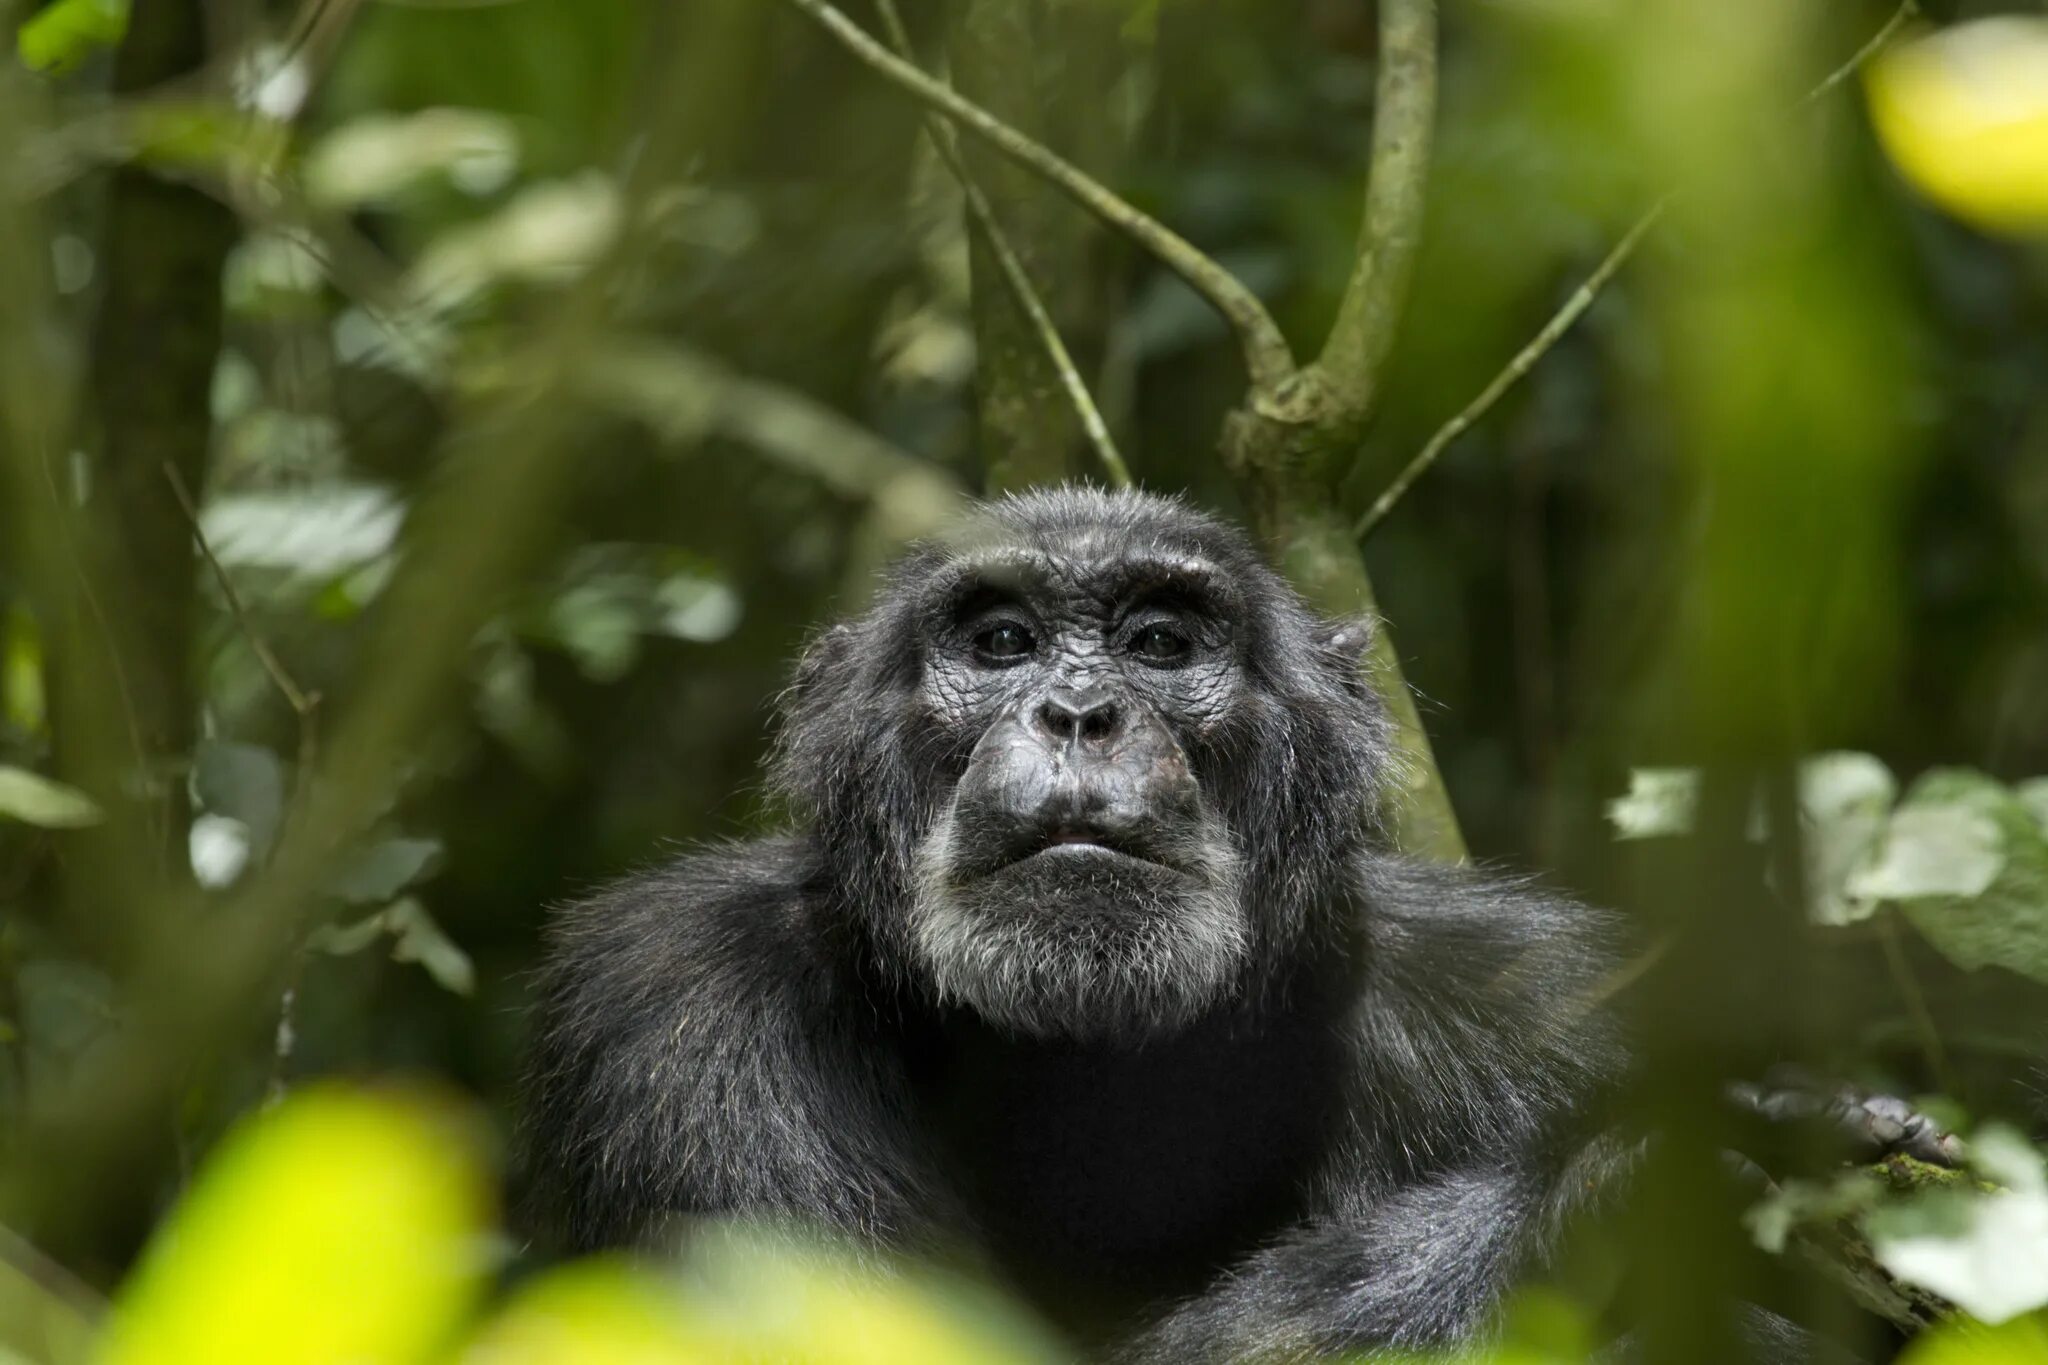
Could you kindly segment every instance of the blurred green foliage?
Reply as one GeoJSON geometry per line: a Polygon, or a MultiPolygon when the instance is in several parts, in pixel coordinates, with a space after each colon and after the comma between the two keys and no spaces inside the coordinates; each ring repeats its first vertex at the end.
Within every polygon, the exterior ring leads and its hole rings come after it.
{"type": "MultiPolygon", "coordinates": [[[[27,1360],[79,1359],[96,1292],[120,1289],[98,1352],[149,1359],[1041,1359],[1033,1330],[971,1289],[906,1280],[883,1293],[834,1264],[739,1252],[722,1268],[576,1264],[501,1288],[494,1167],[476,1153],[510,1128],[524,1003],[543,910],[684,840],[746,833],[774,819],[756,773],[788,662],[818,623],[865,600],[877,566],[985,482],[971,276],[957,192],[919,139],[917,111],[781,6],[728,0],[323,0],[213,4],[196,62],[108,0],[14,7],[17,60],[0,81],[0,488],[0,1093],[8,1219],[93,1288],[0,1249],[0,1340],[27,1360]],[[159,459],[118,467],[124,439],[164,431],[159,382],[199,412],[189,489],[207,554],[185,575],[122,572],[126,549],[194,535],[159,459]],[[252,1108],[304,1079],[428,1075],[481,1105],[322,1086],[248,1121],[252,1108]],[[205,213],[229,218],[217,271],[117,289],[205,229],[205,213]],[[160,340],[153,366],[96,371],[109,336],[160,340]],[[225,318],[195,362],[172,343],[216,295],[225,318]],[[121,197],[136,185],[190,195],[161,219],[121,197]],[[190,732],[166,747],[146,733],[159,700],[190,732]]],[[[1490,0],[1444,8],[1444,97],[1418,279],[1378,412],[1341,492],[1354,513],[1517,352],[1644,209],[1678,191],[1631,266],[1402,502],[1365,549],[1472,848],[1628,910],[1656,952],[1621,990],[1660,1063],[1801,1061],[1977,1119],[2041,1128],[2048,1017],[2048,257],[2043,250],[2045,27],[2037,5],[1948,0],[1855,78],[1841,64],[1894,14],[1888,2],[1490,0]]],[[[1322,331],[1353,268],[1377,54],[1370,0],[1061,0],[1100,45],[1031,54],[1052,137],[1256,288],[1296,337],[1322,331]]],[[[1174,275],[1108,233],[1083,233],[1060,319],[1139,482],[1243,515],[1214,430],[1243,385],[1225,328],[1174,275]]],[[[1958,1303],[2038,1226],[2039,1194],[2016,1164],[1997,1203],[1924,1227],[1958,1303]]],[[[1525,1305],[1500,1360],[1579,1359],[1602,1303],[1561,1296],[1525,1305]]],[[[1915,1362],[2048,1359],[2038,1315],[1913,1345],[1915,1362]]],[[[942,47],[945,5],[904,5],[923,50],[942,47]]],[[[1782,1219],[1840,1217],[1833,1186],[1782,1219]]],[[[1891,1191],[1858,1186],[1856,1216],[1890,1207],[1891,1191]]]]}

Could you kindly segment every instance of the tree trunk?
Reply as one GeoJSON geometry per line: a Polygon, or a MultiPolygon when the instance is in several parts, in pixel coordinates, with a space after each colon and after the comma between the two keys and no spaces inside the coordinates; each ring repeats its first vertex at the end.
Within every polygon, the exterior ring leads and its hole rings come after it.
{"type": "MultiPolygon", "coordinates": [[[[184,772],[193,742],[192,638],[196,564],[193,530],[169,483],[169,468],[196,494],[203,484],[211,435],[210,391],[222,331],[221,272],[237,231],[231,212],[197,190],[130,165],[112,174],[100,252],[102,289],[89,360],[87,407],[97,431],[88,434],[87,515],[78,519],[87,618],[59,635],[72,645],[53,660],[58,706],[82,688],[116,688],[127,734],[121,747],[82,739],[59,713],[56,728],[60,765],[103,804],[110,819],[89,837],[100,846],[71,864],[83,902],[97,923],[118,931],[137,908],[113,877],[183,880],[189,864],[185,849],[189,813],[184,772]]],[[[137,0],[113,70],[116,94],[138,94],[201,69],[206,57],[202,8],[177,0],[137,0]]]]}
{"type": "MultiPolygon", "coordinates": [[[[1081,464],[1082,429],[1044,345],[1005,282],[984,235],[969,225],[979,435],[988,493],[1060,481],[1088,471],[1081,464]]],[[[1080,27],[1102,16],[1081,6],[998,0],[965,0],[954,9],[948,45],[955,83],[964,95],[1040,141],[1071,147],[1076,141],[1058,111],[1088,106],[1078,90],[1047,90],[1049,81],[1076,84],[1074,70],[1043,59],[1047,52],[1067,58],[1091,51],[1116,56],[1114,41],[1082,41],[1080,27]]],[[[967,171],[985,195],[1050,316],[1082,363],[1099,352],[1100,310],[1092,308],[1103,228],[1097,221],[1048,194],[1032,172],[972,141],[961,148],[967,171]]],[[[1096,164],[1113,155],[1117,138],[1098,113],[1078,159],[1096,164]]]]}

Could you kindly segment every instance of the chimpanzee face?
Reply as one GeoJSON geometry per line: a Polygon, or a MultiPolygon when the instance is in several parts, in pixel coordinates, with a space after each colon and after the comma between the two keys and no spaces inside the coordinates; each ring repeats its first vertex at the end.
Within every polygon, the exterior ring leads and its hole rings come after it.
{"type": "Polygon", "coordinates": [[[929,722],[966,764],[918,850],[911,916],[914,949],[941,996],[1024,1033],[1132,1036],[1182,1024],[1229,993],[1241,974],[1250,941],[1240,850],[1194,759],[1247,699],[1237,594],[1217,565],[1197,555],[1120,545],[1108,537],[1079,536],[973,549],[931,578],[920,613],[922,672],[917,701],[929,722]]]}
{"type": "Polygon", "coordinates": [[[788,693],[775,779],[799,815],[818,866],[813,876],[874,947],[876,962],[902,984],[1017,1031],[1042,1036],[1143,1038],[1278,985],[1306,935],[1344,932],[1331,889],[1344,887],[1391,751],[1387,718],[1358,672],[1365,628],[1316,618],[1237,530],[1167,498],[1064,487],[983,504],[954,538],[917,547],[892,570],[872,607],[814,640],[788,693]]]}

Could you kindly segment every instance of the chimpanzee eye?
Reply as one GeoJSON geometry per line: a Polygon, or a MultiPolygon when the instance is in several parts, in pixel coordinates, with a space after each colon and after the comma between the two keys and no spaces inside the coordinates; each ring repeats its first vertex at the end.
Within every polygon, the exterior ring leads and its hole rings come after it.
{"type": "Polygon", "coordinates": [[[1191,641],[1183,631],[1170,623],[1154,622],[1141,628],[1132,641],[1132,649],[1144,659],[1160,662],[1177,660],[1186,654],[1191,646],[1191,641]]]}
{"type": "Polygon", "coordinates": [[[977,652],[985,658],[998,660],[1017,658],[1029,653],[1035,648],[1036,640],[1026,626],[1013,622],[998,622],[984,628],[974,636],[973,643],[977,652]]]}

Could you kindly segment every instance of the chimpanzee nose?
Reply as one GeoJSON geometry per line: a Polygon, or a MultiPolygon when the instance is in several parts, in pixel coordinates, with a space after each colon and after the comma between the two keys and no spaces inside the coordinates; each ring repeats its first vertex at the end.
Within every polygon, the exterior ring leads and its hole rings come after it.
{"type": "Polygon", "coordinates": [[[1052,695],[1040,703],[1035,712],[1036,724],[1045,735],[1064,743],[1078,741],[1084,745],[1098,746],[1106,743],[1120,734],[1123,727],[1123,712],[1115,701],[1099,693],[1067,693],[1052,695]]]}

